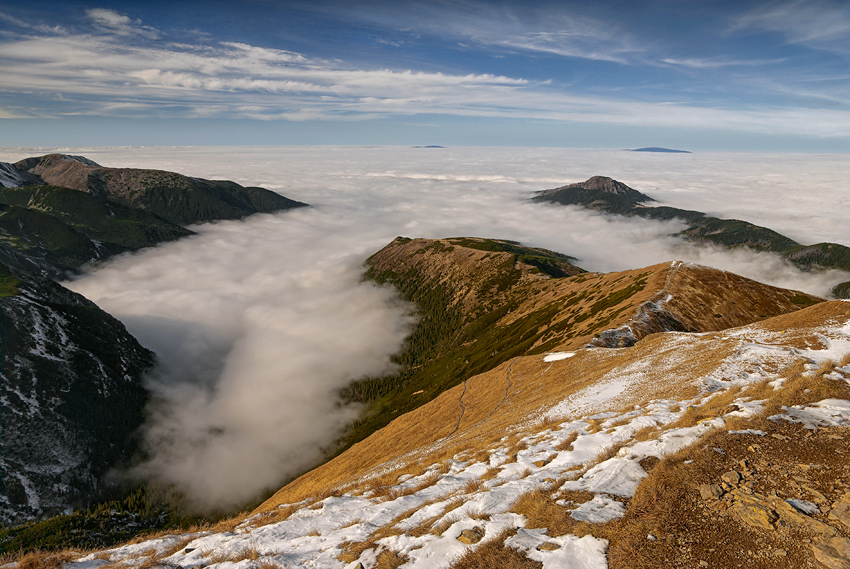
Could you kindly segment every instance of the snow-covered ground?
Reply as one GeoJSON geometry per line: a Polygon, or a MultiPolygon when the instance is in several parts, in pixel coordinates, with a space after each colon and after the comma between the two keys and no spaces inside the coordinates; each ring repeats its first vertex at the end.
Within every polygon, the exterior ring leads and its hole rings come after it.
{"type": "MultiPolygon", "coordinates": [[[[554,402],[550,412],[563,419],[559,422],[528,423],[486,450],[485,458],[473,459],[468,449],[445,462],[437,462],[418,476],[401,476],[393,487],[377,493],[366,484],[339,495],[277,507],[293,512],[284,520],[268,524],[268,512],[246,519],[232,531],[169,536],[85,556],[69,566],[74,569],[93,569],[118,561],[134,567],[153,556],[168,554],[159,561],[173,567],[249,568],[258,566],[336,568],[374,567],[381,552],[392,551],[407,561],[401,567],[434,569],[450,566],[459,556],[508,531],[515,534],[504,543],[551,569],[605,569],[607,541],[592,536],[552,535],[544,528],[526,528],[526,518],[510,510],[521,496],[536,490],[546,492],[576,520],[599,523],[624,516],[627,502],[647,474],[639,462],[648,457],[662,458],[690,445],[705,434],[724,425],[726,418],[753,416],[762,410],[762,402],[743,396],[735,401],[736,410],[691,426],[674,426],[691,405],[699,405],[732,387],[778,379],[778,368],[804,358],[810,375],[827,360],[838,361],[850,351],[850,322],[833,320],[816,331],[821,346],[807,350],[776,340],[782,333],[764,331],[758,324],[719,334],[739,347],[713,372],[691,379],[703,388],[696,398],[655,400],[627,411],[612,411],[621,406],[615,394],[628,392],[630,384],[640,384],[640,361],[614,371],[607,375],[602,389],[597,386],[569,401],[554,402]],[[352,562],[338,559],[348,545],[372,541],[352,562]],[[590,492],[593,498],[580,504],[569,500],[570,491],[590,492]],[[477,543],[467,544],[458,538],[472,535],[481,538],[477,543]]],[[[831,399],[788,409],[770,419],[816,425],[850,426],[850,401],[831,399]]],[[[667,333],[667,342],[677,345],[699,340],[702,335],[667,333]]],[[[850,365],[830,371],[827,378],[850,383],[850,365]]],[[[562,352],[540,358],[556,366],[570,356],[562,352]]]]}

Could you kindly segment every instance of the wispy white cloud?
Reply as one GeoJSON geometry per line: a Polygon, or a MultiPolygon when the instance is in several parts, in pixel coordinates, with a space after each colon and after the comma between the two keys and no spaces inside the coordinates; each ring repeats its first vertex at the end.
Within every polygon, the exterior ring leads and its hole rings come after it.
{"type": "Polygon", "coordinates": [[[850,54],[850,4],[844,1],[822,0],[792,0],[771,3],[750,12],[736,19],[733,25],[733,31],[752,28],[782,33],[789,43],[803,44],[809,47],[850,54]]]}
{"type": "Polygon", "coordinates": [[[95,8],[86,10],[86,15],[95,26],[104,31],[119,35],[138,35],[150,38],[157,38],[160,34],[155,28],[148,26],[142,25],[141,20],[134,20],[128,16],[119,13],[113,10],[104,8],[95,8]]]}
{"type": "Polygon", "coordinates": [[[716,69],[730,67],[752,67],[777,64],[782,63],[787,60],[785,58],[767,59],[734,59],[723,57],[713,57],[707,58],[685,57],[681,58],[671,57],[661,58],[661,63],[688,68],[697,69],[716,69]]]}
{"type": "MultiPolygon", "coordinates": [[[[831,108],[767,105],[760,100],[757,106],[699,105],[687,100],[638,100],[625,91],[608,89],[604,97],[577,92],[564,82],[482,73],[456,73],[407,69],[367,68],[336,59],[325,59],[298,52],[234,42],[196,44],[168,42],[156,30],[113,10],[93,9],[86,14],[97,26],[98,32],[47,32],[30,29],[27,34],[0,37],[0,74],[4,78],[0,93],[28,98],[32,110],[25,112],[6,103],[7,113],[16,116],[81,114],[132,117],[217,117],[299,121],[316,120],[354,120],[421,115],[483,117],[737,131],[819,137],[846,137],[850,129],[850,110],[838,103],[831,108]]],[[[480,12],[458,11],[458,17],[443,21],[448,34],[482,44],[500,43],[506,48],[569,53],[573,46],[582,46],[581,57],[611,60],[638,57],[643,49],[621,29],[569,14],[551,14],[548,21],[532,11],[521,19],[512,14],[476,4],[480,12]]],[[[710,70],[733,66],[752,67],[776,62],[719,57],[701,58],[665,58],[661,65],[697,70],[710,70]]],[[[429,26],[433,15],[425,12],[417,29],[429,26]]]]}
{"type": "Polygon", "coordinates": [[[523,4],[520,10],[509,5],[486,2],[467,1],[463,2],[422,2],[413,4],[402,2],[386,4],[379,10],[365,11],[354,8],[336,7],[336,11],[359,21],[365,21],[415,37],[426,35],[454,40],[471,49],[479,48],[553,55],[565,57],[622,63],[628,63],[644,52],[646,48],[635,36],[616,24],[582,15],[573,7],[555,4],[544,7],[523,4]]]}

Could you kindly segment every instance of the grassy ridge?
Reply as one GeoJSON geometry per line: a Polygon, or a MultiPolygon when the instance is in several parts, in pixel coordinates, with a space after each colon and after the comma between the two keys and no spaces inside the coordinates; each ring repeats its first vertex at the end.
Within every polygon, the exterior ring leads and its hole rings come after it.
{"type": "MultiPolygon", "coordinates": [[[[341,451],[389,423],[392,419],[418,407],[448,389],[520,355],[543,353],[568,340],[608,324],[629,307],[615,308],[642,290],[647,284],[647,273],[625,282],[610,294],[601,294],[595,286],[603,277],[595,274],[585,286],[511,320],[531,290],[520,282],[521,272],[516,263],[523,262],[553,278],[570,278],[581,284],[588,278],[583,274],[571,277],[562,276],[568,271],[574,274],[580,269],[569,263],[571,257],[506,241],[459,238],[453,238],[425,244],[419,251],[443,256],[458,247],[498,253],[510,253],[507,259],[481,278],[475,305],[465,310],[453,302],[453,283],[444,282],[446,275],[414,267],[404,270],[369,268],[365,277],[380,284],[392,284],[403,299],[418,306],[420,318],[395,361],[400,371],[385,376],[369,378],[353,383],[342,391],[343,400],[367,404],[366,410],[345,437],[341,451]]],[[[404,244],[410,240],[396,240],[404,244]]]]}

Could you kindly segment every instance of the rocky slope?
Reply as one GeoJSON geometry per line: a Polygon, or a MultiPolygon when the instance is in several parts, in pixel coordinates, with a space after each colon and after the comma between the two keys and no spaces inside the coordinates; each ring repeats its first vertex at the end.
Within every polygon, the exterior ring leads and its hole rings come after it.
{"type": "MultiPolygon", "coordinates": [[[[558,203],[564,205],[578,205],[613,214],[637,216],[661,220],[680,219],[688,225],[679,235],[692,241],[707,243],[728,247],[746,247],[778,253],[791,263],[803,270],[814,270],[830,268],[850,272],[850,247],[833,243],[822,243],[806,246],[774,231],[745,221],[712,217],[701,212],[664,206],[651,206],[646,204],[655,200],[648,196],[608,177],[595,176],[586,181],[538,192],[532,201],[558,203]]],[[[850,298],[850,280],[835,286],[832,292],[837,298],[850,298]]]]}
{"type": "Polygon", "coordinates": [[[16,176],[27,184],[47,184],[82,191],[113,203],[150,212],[174,224],[184,225],[220,219],[237,219],[254,213],[279,211],[307,205],[262,188],[242,186],[230,181],[209,180],[184,176],[176,173],[157,170],[103,167],[83,157],[58,154],[28,158],[11,165],[14,171],[10,177],[16,176]]]}
{"type": "Polygon", "coordinates": [[[590,347],[517,357],[452,389],[286,487],[250,515],[184,534],[166,535],[105,551],[61,554],[68,567],[94,568],[116,563],[126,566],[375,568],[566,567],[630,569],[664,567],[844,567],[850,560],[850,481],[846,441],[850,433],[850,303],[833,300],[743,326],[701,333],[671,332],[651,334],[630,347],[607,349],[590,347]]]}
{"type": "Polygon", "coordinates": [[[147,395],[141,384],[142,375],[154,366],[154,355],[139,344],[118,321],[84,298],[43,277],[20,271],[27,261],[20,260],[14,273],[0,264],[0,344],[2,351],[0,374],[0,414],[3,426],[0,437],[0,520],[4,525],[67,511],[71,508],[83,506],[102,489],[102,478],[110,468],[128,459],[134,451],[133,434],[141,424],[147,395]]]}

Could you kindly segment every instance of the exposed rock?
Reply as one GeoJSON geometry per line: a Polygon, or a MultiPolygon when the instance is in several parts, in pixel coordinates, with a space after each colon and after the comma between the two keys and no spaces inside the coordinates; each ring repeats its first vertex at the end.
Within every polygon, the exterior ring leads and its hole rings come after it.
{"type": "Polygon", "coordinates": [[[701,497],[704,500],[710,500],[715,499],[721,497],[724,493],[722,487],[718,484],[701,484],[698,489],[701,497]]]}
{"type": "Polygon", "coordinates": [[[547,541],[538,546],[537,549],[543,551],[552,551],[560,549],[559,545],[551,541],[547,541]]]}
{"type": "Polygon", "coordinates": [[[831,569],[850,569],[850,539],[838,536],[834,536],[812,544],[812,550],[816,559],[825,566],[831,569]]]}
{"type": "Polygon", "coordinates": [[[721,475],[721,480],[725,483],[731,486],[735,486],[739,483],[741,479],[741,475],[736,471],[729,471],[721,475]]]}
{"type": "Polygon", "coordinates": [[[779,517],[776,512],[758,503],[747,503],[739,502],[732,505],[727,511],[731,515],[738,519],[741,523],[760,529],[770,530],[774,529],[772,523],[777,521],[779,517]]]}
{"type": "Polygon", "coordinates": [[[850,492],[843,495],[839,500],[834,503],[829,515],[829,519],[838,521],[842,523],[847,527],[850,528],[850,492]]]}
{"type": "Polygon", "coordinates": [[[476,527],[468,530],[463,530],[456,540],[460,541],[462,543],[471,545],[480,542],[484,536],[484,532],[480,528],[476,527]]]}

